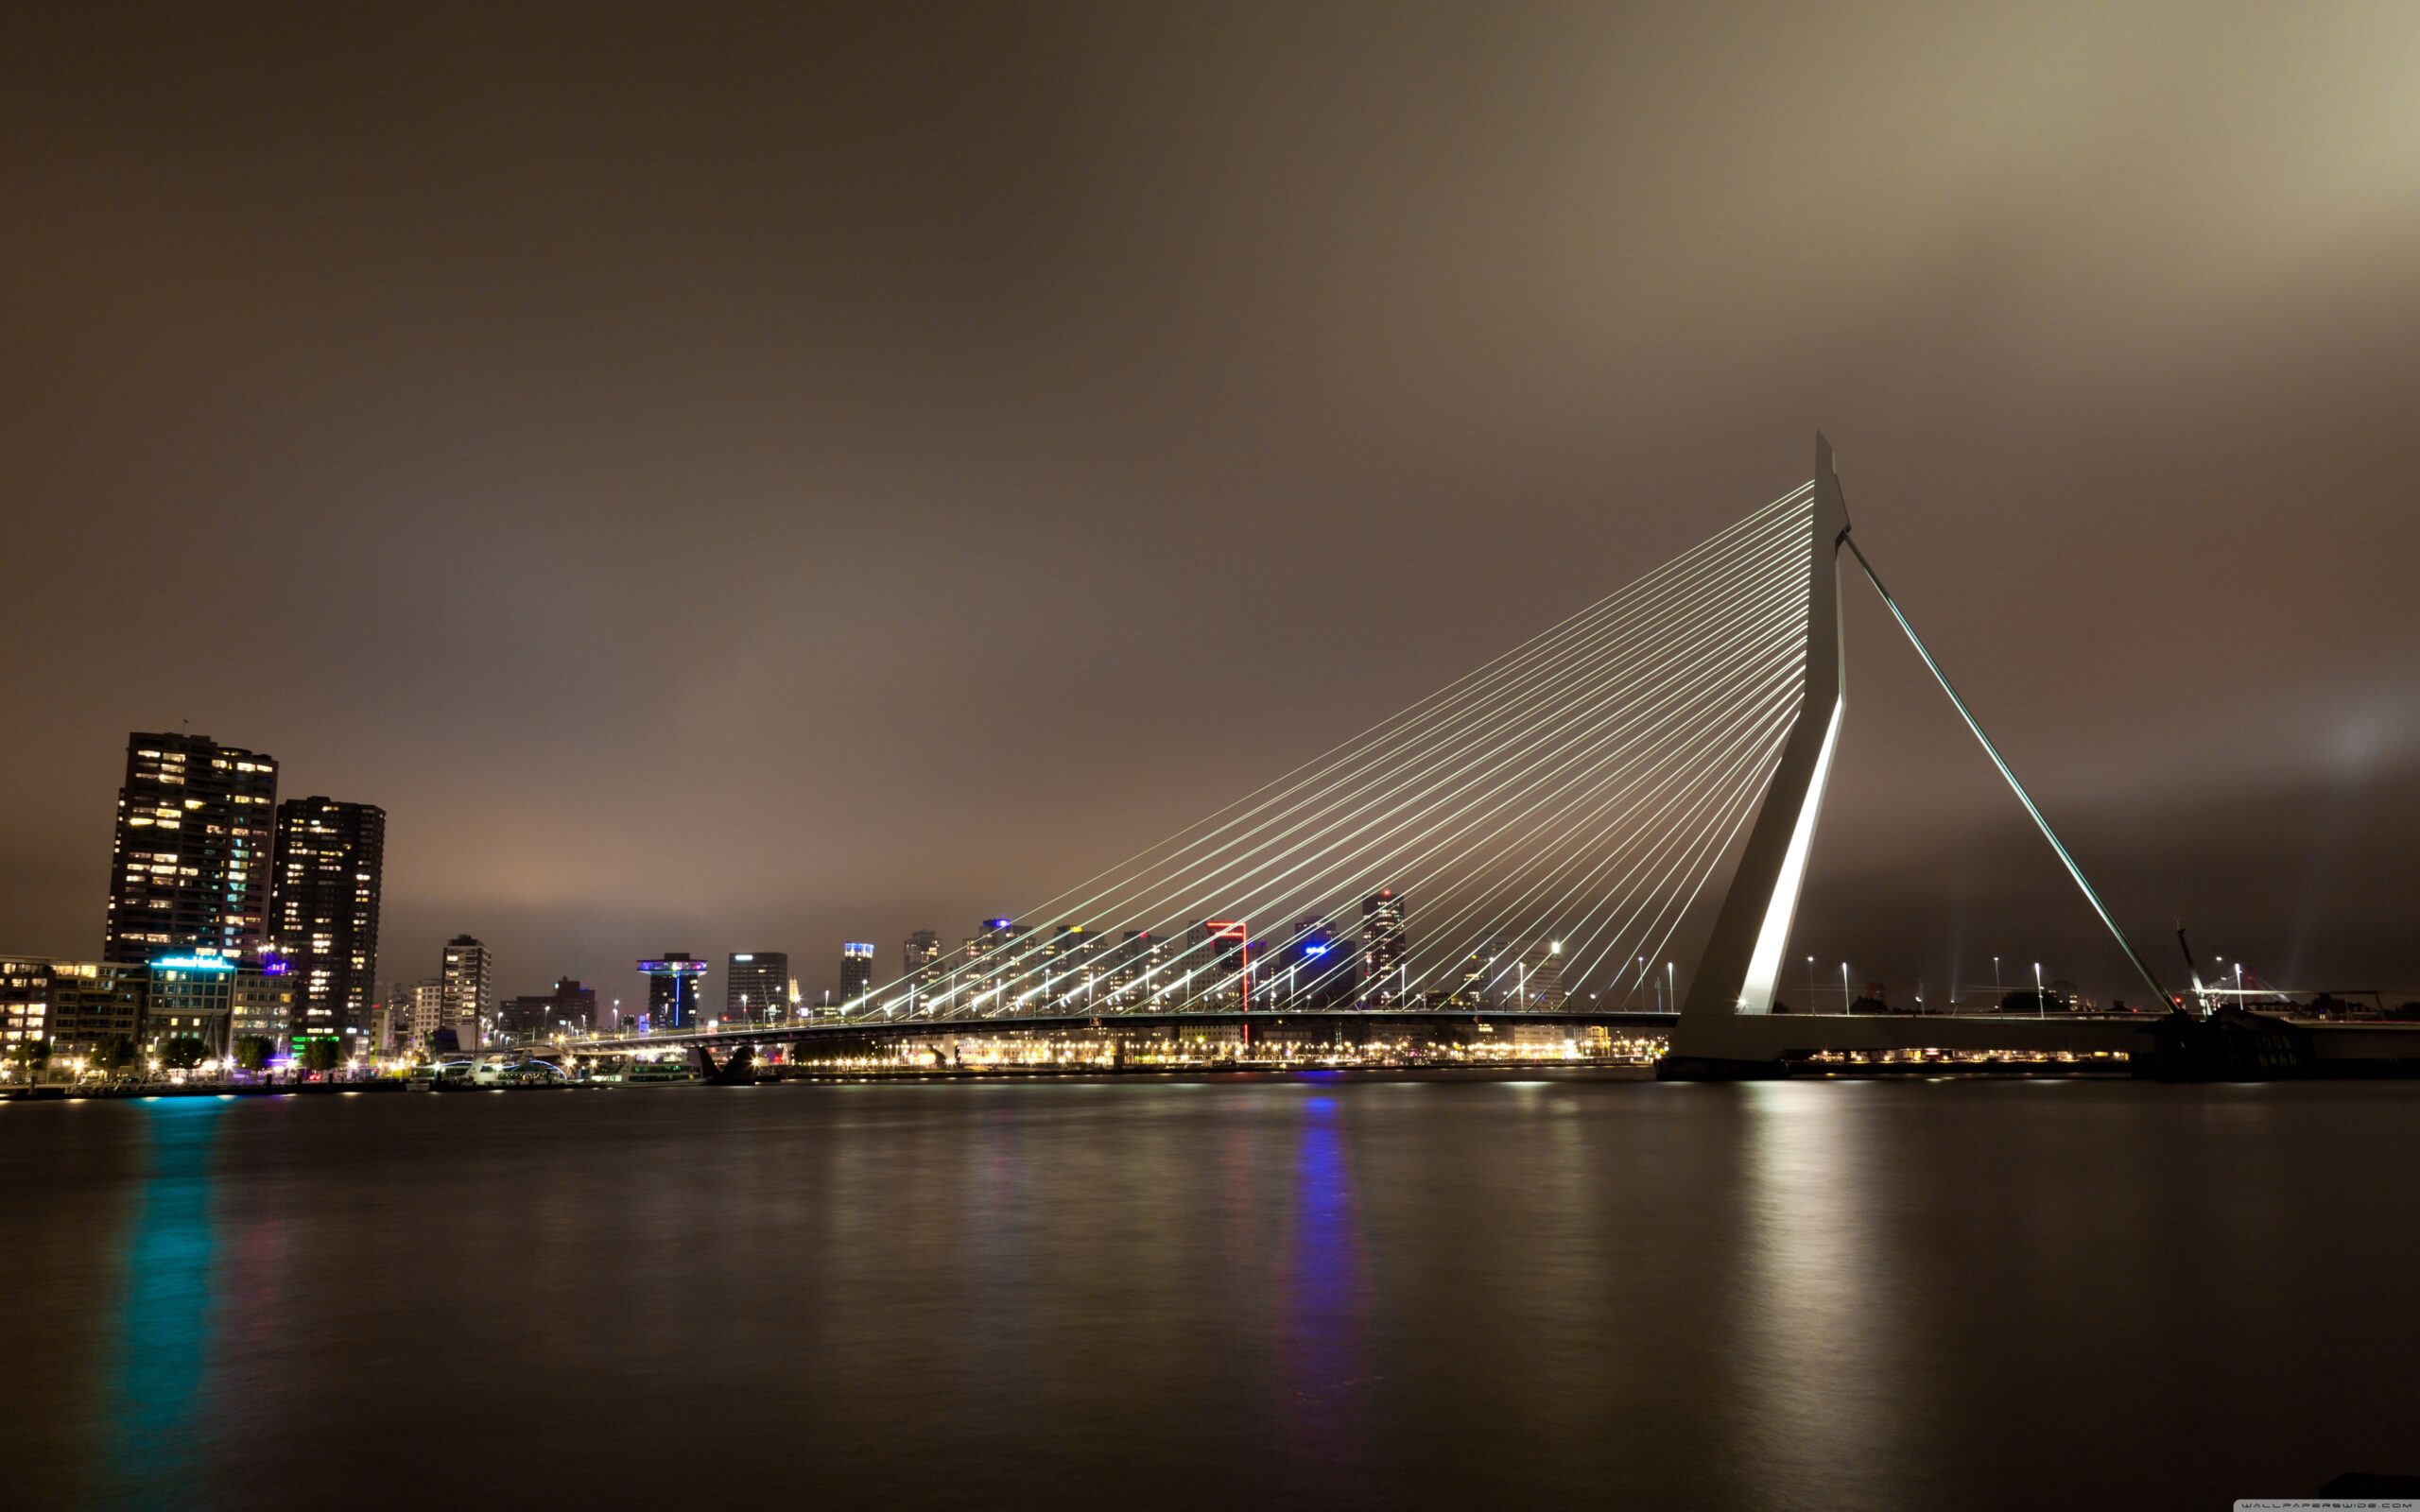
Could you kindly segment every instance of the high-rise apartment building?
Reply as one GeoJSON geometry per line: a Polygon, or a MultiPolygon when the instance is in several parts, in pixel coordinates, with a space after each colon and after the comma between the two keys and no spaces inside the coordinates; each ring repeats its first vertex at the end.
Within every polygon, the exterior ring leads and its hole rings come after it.
{"type": "Polygon", "coordinates": [[[791,975],[786,953],[778,952],[735,953],[729,956],[724,1020],[763,1023],[786,1018],[791,993],[791,975]]]}
{"type": "Polygon", "coordinates": [[[104,951],[107,961],[139,966],[174,954],[252,959],[266,942],[278,766],[272,758],[190,734],[135,732],[129,736],[126,771],[118,800],[104,951]]]}
{"type": "Polygon", "coordinates": [[[442,1027],[454,1030],[458,1047],[466,1050],[484,1044],[493,1018],[493,958],[489,948],[473,936],[464,934],[449,939],[443,950],[441,976],[442,1027]]]}
{"type": "Polygon", "coordinates": [[[1388,887],[1364,899],[1360,966],[1363,1002],[1384,1004],[1395,1002],[1407,991],[1408,949],[1403,901],[1388,887]]]}
{"type": "Polygon", "coordinates": [[[426,1047],[437,1031],[445,1025],[445,998],[442,981],[431,978],[409,984],[398,984],[389,991],[388,1023],[390,1049],[399,1050],[426,1047]]]}
{"type": "Polygon", "coordinates": [[[282,967],[293,987],[293,1020],[285,1029],[298,1052],[309,1039],[343,1037],[356,1051],[372,1029],[382,878],[385,814],[379,807],[313,797],[287,799],[276,809],[277,844],[270,909],[271,971],[282,967]]]}

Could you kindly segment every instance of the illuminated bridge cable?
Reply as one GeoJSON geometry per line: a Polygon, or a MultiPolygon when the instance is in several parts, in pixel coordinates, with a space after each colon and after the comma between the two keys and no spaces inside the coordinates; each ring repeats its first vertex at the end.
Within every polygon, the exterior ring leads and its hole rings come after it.
{"type": "Polygon", "coordinates": [[[1210,836],[1223,832],[1266,802],[1214,827],[1215,820],[1275,789],[1288,793],[1334,771],[1357,755],[1406,737],[1442,709],[1463,702],[1579,633],[1591,633],[1591,624],[1606,620],[1610,611],[1651,607],[1653,593],[1669,591],[1671,578],[1676,573],[1721,568],[1721,551],[1737,544],[1732,538],[1764,526],[1771,514],[1804,507],[1806,490],[1802,488],[1637,580],[1418,702],[1219,811],[1059,895],[1037,904],[1031,912],[1042,913],[1056,909],[1083,888],[1163,851],[1170,844],[1205,831],[1210,836]]]}
{"type": "MultiPolygon", "coordinates": [[[[1138,854],[1148,857],[1139,871],[1129,865],[1127,877],[1076,904],[1071,912],[1084,913],[1115,898],[1131,896],[1133,888],[1154,874],[1166,881],[1188,868],[1198,872],[1207,859],[1234,851],[1252,841],[1269,845],[1272,827],[1279,835],[1288,833],[1284,825],[1304,812],[1333,805],[1337,792],[1369,785],[1389,768],[1371,769],[1364,755],[1361,767],[1338,763],[1256,807],[1257,813],[1285,799],[1283,806],[1249,830],[1210,847],[1217,833],[1198,839],[1190,846],[1138,854]]],[[[1477,699],[1463,699],[1459,708],[1435,710],[1417,726],[1426,745],[1410,745],[1409,730],[1399,732],[1402,742],[1390,758],[1398,772],[1409,763],[1434,758],[1439,749],[1470,727],[1492,728],[1516,697],[1534,699],[1550,695],[1556,679],[1569,678],[1574,657],[1568,653],[1477,699]]],[[[1629,636],[1662,633],[1666,627],[1651,623],[1617,636],[1600,632],[1582,646],[1601,656],[1604,644],[1625,644],[1629,636]]],[[[1730,567],[1728,561],[1718,561],[1712,571],[1720,575],[1730,567]]]]}
{"type": "MultiPolygon", "coordinates": [[[[1398,823],[1394,830],[1399,833],[1405,823],[1414,824],[1416,834],[1429,838],[1451,832],[1448,822],[1437,816],[1440,812],[1423,801],[1414,819],[1398,823]]],[[[1236,897],[1234,891],[1252,878],[1230,873],[1211,885],[1227,890],[1231,901],[1249,903],[1252,908],[1265,906],[1265,900],[1258,896],[1258,888],[1251,897],[1236,897]]],[[[1486,817],[1494,812],[1492,807],[1482,804],[1478,810],[1459,816],[1466,826],[1476,818],[1486,817]]],[[[1310,843],[1298,836],[1289,835],[1281,837],[1289,847],[1298,850],[1310,843]]],[[[1375,842],[1366,842],[1361,846],[1348,850],[1342,859],[1368,852],[1375,842]]],[[[1482,792],[1495,798],[1503,784],[1500,777],[1495,783],[1482,785],[1482,792]]],[[[1533,735],[1528,744],[1535,746],[1547,739],[1547,735],[1533,735]]],[[[1321,854],[1333,854],[1336,849],[1331,839],[1321,854]]],[[[1411,806],[1411,800],[1398,801],[1397,808],[1411,806]]],[[[1299,863],[1292,870],[1300,872],[1308,863],[1299,863]]],[[[1412,796],[1424,799],[1432,795],[1423,792],[1412,796]]],[[[1365,819],[1358,828],[1365,831],[1371,827],[1365,819]]],[[[1263,863],[1255,869],[1268,870],[1269,863],[1263,863]]],[[[1356,817],[1368,811],[1356,811],[1356,817]]],[[[1280,879],[1281,884],[1291,879],[1280,879]]]]}
{"type": "MultiPolygon", "coordinates": [[[[1740,601],[1789,578],[1781,565],[1805,549],[1810,490],[1802,488],[1540,636],[1270,784],[1090,880],[1115,879],[1071,913],[1115,902],[1125,919],[1188,926],[1200,913],[1267,909],[1288,895],[1305,897],[1380,847],[1434,851],[1491,824],[1501,844],[1483,862],[1512,866],[1511,874],[1448,917],[1444,928],[1553,856],[1553,848],[1622,796],[1617,765],[1598,783],[1555,780],[1570,763],[1564,752],[1624,715],[1636,723],[1633,740],[1666,738],[1668,771],[1644,765],[1630,781],[1652,794],[1688,773],[1705,753],[1672,734],[1694,718],[1710,749],[1732,730],[1716,713],[1737,716],[1741,679],[1772,670],[1755,637],[1805,613],[1803,587],[1762,612],[1737,612],[1740,601]],[[1731,612],[1729,634],[1708,633],[1707,620],[1731,612]],[[1529,828],[1506,837],[1506,807],[1529,828]],[[1588,720],[1574,719],[1572,709],[1610,711],[1588,720]]],[[[921,1014],[998,1013],[1041,999],[1037,1011],[1052,1011],[1075,973],[1034,960],[1040,940],[1006,940],[998,960],[958,961],[936,981],[912,983],[882,1005],[890,1012],[913,1002],[921,1014]]],[[[1632,835],[1642,866],[1660,856],[1695,857],[1712,841],[1703,828],[1632,835]]],[[[1668,866],[1642,904],[1658,920],[1669,911],[1668,866]]],[[[1527,902],[1578,862],[1567,854],[1520,893],[1527,902]]],[[[1442,867],[1416,869],[1425,881],[1473,855],[1467,841],[1442,867]]],[[[1179,959],[1213,946],[1207,939],[1184,945],[1179,959]]],[[[1682,812],[1693,817],[1707,812],[1703,798],[1682,812]]],[[[1614,810],[1614,825],[1636,810],[1614,810]]]]}
{"type": "MultiPolygon", "coordinates": [[[[920,988],[926,1003],[943,1011],[959,1011],[967,983],[962,979],[963,973],[954,971],[952,980],[928,988],[920,988]]],[[[1024,989],[1038,972],[1034,969],[1022,973],[1011,972],[1004,985],[1011,995],[1032,995],[1024,989]]],[[[894,999],[904,999],[905,993],[894,994],[894,999]]]]}
{"type": "Polygon", "coordinates": [[[2031,818],[2129,961],[2164,1007],[2173,1002],[2122,930],[2081,868],[1987,734],[1850,535],[1841,536],[1876,592],[1954,707],[2031,818]]]}

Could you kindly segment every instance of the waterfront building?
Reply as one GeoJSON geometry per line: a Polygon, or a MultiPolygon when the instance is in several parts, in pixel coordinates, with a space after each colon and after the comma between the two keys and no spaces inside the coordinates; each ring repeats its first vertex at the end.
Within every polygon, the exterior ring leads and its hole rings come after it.
{"type": "Polygon", "coordinates": [[[426,1047],[440,1029],[446,1026],[444,988],[441,979],[430,978],[400,988],[389,1019],[390,1029],[400,1033],[402,1039],[392,1047],[400,1049],[426,1047]]]}
{"type": "Polygon", "coordinates": [[[53,1040],[50,961],[40,957],[0,958],[0,1052],[13,1051],[19,1045],[53,1040]]]}
{"type": "Polygon", "coordinates": [[[223,957],[195,954],[161,957],[148,965],[145,991],[144,1037],[153,1054],[174,1040],[200,1040],[212,1059],[227,1057],[232,1041],[236,964],[223,957]]]}
{"type": "Polygon", "coordinates": [[[870,993],[873,980],[874,946],[870,942],[845,942],[842,947],[839,987],[839,1002],[844,1005],[856,1004],[870,993]]]}
{"type": "MultiPolygon", "coordinates": [[[[291,1025],[297,1022],[299,990],[297,976],[276,960],[265,964],[240,963],[231,979],[231,1040],[256,1036],[275,1046],[287,1042],[291,1025]]],[[[362,1038],[349,1022],[337,1037],[348,1058],[364,1051],[362,1038]]]]}
{"type": "Polygon", "coordinates": [[[637,969],[648,977],[648,993],[646,1026],[651,1033],[686,1030],[700,1026],[698,1000],[708,963],[686,953],[675,952],[638,962],[637,969]]]}
{"type": "Polygon", "coordinates": [[[125,775],[118,798],[103,957],[107,961],[136,966],[179,954],[252,959],[266,941],[278,765],[272,758],[190,734],[135,732],[129,736],[125,775]]]}
{"type": "Polygon", "coordinates": [[[725,1022],[773,1022],[785,1018],[793,995],[790,971],[786,952],[755,952],[732,954],[728,958],[724,1015],[725,1022]]]}
{"type": "Polygon", "coordinates": [[[54,961],[49,964],[51,1035],[56,1054],[87,1053],[105,1036],[122,1036],[130,1042],[141,1041],[147,969],[124,963],[83,961],[54,961]]]}
{"type": "Polygon", "coordinates": [[[442,1003],[441,1027],[454,1030],[458,1048],[467,1050],[482,1045],[493,1020],[493,953],[479,940],[465,934],[452,937],[443,949],[440,980],[442,1003]]]}
{"type": "Polygon", "coordinates": [[[285,1032],[298,1054],[309,1039],[342,1037],[356,1053],[370,1031],[377,954],[385,816],[379,807],[314,796],[288,799],[276,809],[277,846],[271,892],[269,937],[275,960],[263,962],[271,971],[281,966],[290,979],[293,1018],[285,1032]]]}
{"type": "Polygon", "coordinates": [[[1395,1002],[1404,990],[1409,942],[1405,928],[1405,904],[1389,887],[1364,898],[1360,953],[1361,998],[1366,1002],[1383,1005],[1395,1002]]]}

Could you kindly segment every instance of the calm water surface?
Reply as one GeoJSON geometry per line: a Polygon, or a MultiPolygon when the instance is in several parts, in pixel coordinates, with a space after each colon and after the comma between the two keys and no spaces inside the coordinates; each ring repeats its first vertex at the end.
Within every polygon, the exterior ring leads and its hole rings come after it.
{"type": "Polygon", "coordinates": [[[2343,1469],[2420,1470],[2420,1331],[2410,1297],[2420,1241],[2420,1086],[2164,1088],[2112,1081],[1680,1086],[1582,1076],[1542,1080],[1293,1079],[712,1089],[0,1107],[1,1502],[29,1506],[633,1503],[1115,1506],[2223,1507],[2235,1496],[2307,1494],[2343,1469]]]}

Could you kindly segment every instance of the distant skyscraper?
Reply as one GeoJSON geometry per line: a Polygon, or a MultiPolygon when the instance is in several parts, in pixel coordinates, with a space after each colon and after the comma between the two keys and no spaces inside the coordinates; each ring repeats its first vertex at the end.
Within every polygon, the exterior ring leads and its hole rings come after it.
{"type": "Polygon", "coordinates": [[[698,1027],[698,994],[709,964],[685,953],[666,953],[664,956],[639,961],[637,969],[648,977],[648,1025],[652,1033],[698,1027]]]}
{"type": "Polygon", "coordinates": [[[444,948],[441,976],[443,1027],[453,1028],[459,1048],[468,1050],[484,1043],[484,1035],[493,1017],[493,959],[488,947],[473,936],[462,935],[450,939],[444,948]]]}
{"type": "Polygon", "coordinates": [[[308,1039],[344,1036],[360,1037],[370,1032],[378,941],[385,815],[379,807],[314,797],[288,799],[276,809],[277,845],[268,936],[277,961],[267,963],[272,972],[283,968],[293,992],[293,1020],[285,1029],[298,1049],[308,1039]]]}
{"type": "Polygon", "coordinates": [[[903,946],[903,976],[921,983],[929,982],[939,971],[942,954],[941,938],[936,931],[925,929],[916,931],[908,937],[903,946]]]}
{"type": "Polygon", "coordinates": [[[1382,1004],[1395,1002],[1408,986],[1403,978],[1408,942],[1404,925],[1405,912],[1403,902],[1388,887],[1364,899],[1361,938],[1361,973],[1363,1000],[1382,1004]]]}
{"type": "Polygon", "coordinates": [[[104,956],[110,962],[141,965],[173,954],[252,958],[265,942],[278,765],[272,758],[190,734],[135,732],[129,737],[125,778],[118,799],[104,956]]]}
{"type": "Polygon", "coordinates": [[[869,942],[847,942],[842,946],[839,1000],[842,1005],[854,1006],[870,993],[873,980],[874,946],[869,942]]]}
{"type": "Polygon", "coordinates": [[[727,1021],[763,1022],[786,1017],[791,994],[791,978],[786,952],[757,952],[734,954],[729,956],[724,1016],[727,1021]]]}

